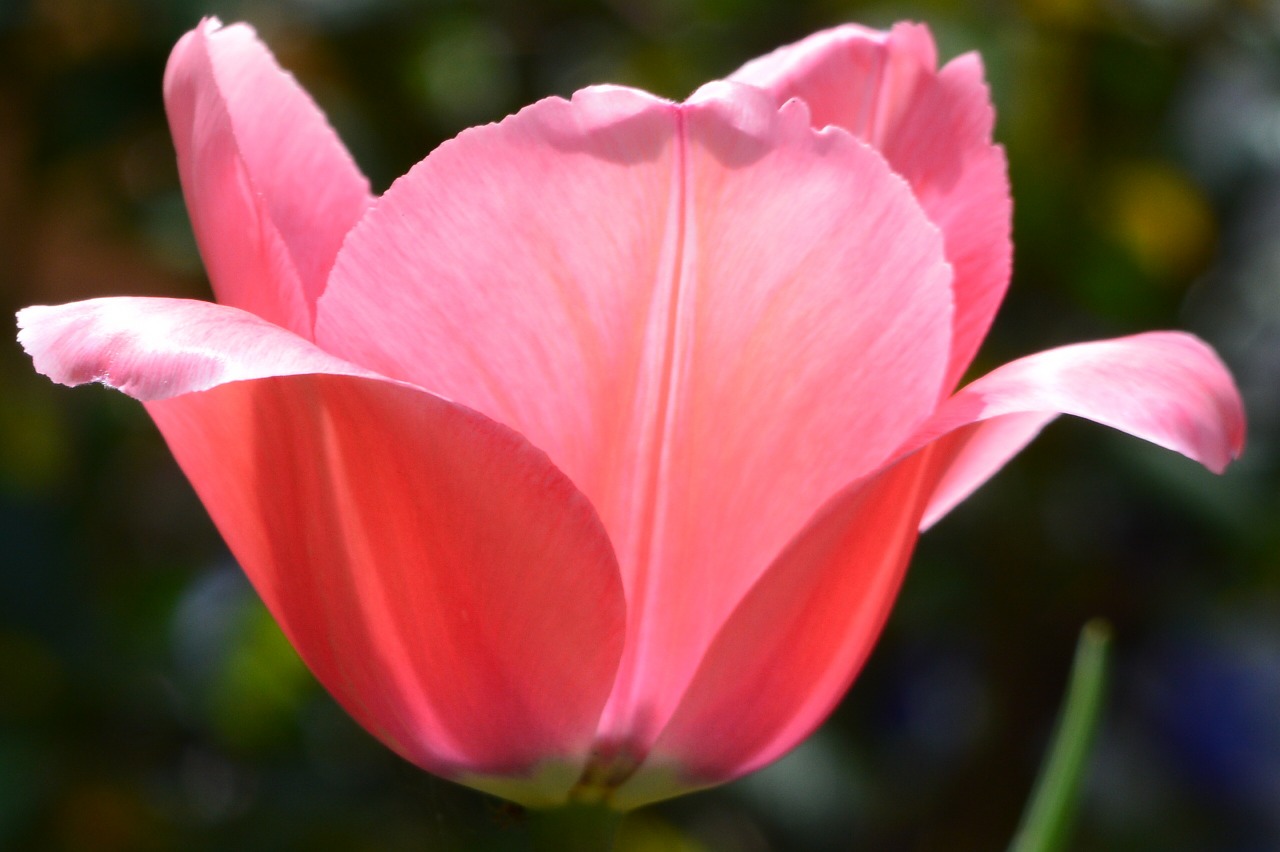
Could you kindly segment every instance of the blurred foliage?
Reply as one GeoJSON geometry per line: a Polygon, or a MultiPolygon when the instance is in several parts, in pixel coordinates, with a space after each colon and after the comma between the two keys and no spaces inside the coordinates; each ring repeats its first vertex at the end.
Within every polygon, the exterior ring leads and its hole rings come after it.
{"type": "MultiPolygon", "coordinates": [[[[1162,327],[1190,328],[1217,346],[1240,380],[1251,418],[1246,458],[1220,479],[1171,454],[1089,425],[1058,423],[1002,474],[925,537],[886,635],[847,699],[820,733],[775,766],[735,784],[645,810],[627,819],[621,846],[629,850],[991,850],[1009,841],[1048,735],[1080,624],[1101,615],[1115,625],[1115,688],[1083,795],[1078,849],[1266,850],[1280,848],[1280,538],[1277,480],[1280,392],[1280,5],[1272,0],[1006,0],[887,2],[823,0],[0,0],[0,293],[7,309],[112,294],[209,295],[183,209],[159,91],[168,48],[205,13],[250,21],[323,106],[379,190],[462,126],[497,119],[531,100],[596,82],[632,83],[675,98],[771,48],[838,21],[928,20],[946,57],[981,50],[1000,114],[997,134],[1009,151],[1016,206],[1016,281],[974,372],[1051,345],[1162,327]]],[[[36,376],[17,346],[0,349],[0,525],[6,552],[0,575],[0,848],[43,850],[383,850],[528,848],[520,813],[408,767],[358,729],[311,680],[240,575],[139,405],[102,389],[63,390],[36,376]]]]}

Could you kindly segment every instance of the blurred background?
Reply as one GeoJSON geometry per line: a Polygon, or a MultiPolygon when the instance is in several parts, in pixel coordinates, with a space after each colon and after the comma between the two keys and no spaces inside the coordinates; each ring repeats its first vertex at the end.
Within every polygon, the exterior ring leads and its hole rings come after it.
{"type": "MultiPolygon", "coordinates": [[[[324,108],[378,190],[462,127],[497,119],[539,97],[611,80],[676,98],[774,47],[836,22],[928,21],[944,58],[979,49],[986,63],[1013,174],[1016,255],[1013,288],[974,372],[1052,345],[1161,328],[1191,329],[1215,345],[1239,378],[1251,421],[1248,453],[1221,479],[1172,454],[1090,424],[1062,421],[923,539],[897,608],[864,673],[826,727],[785,760],[744,781],[637,813],[626,826],[626,848],[688,850],[988,850],[1004,848],[1015,827],[1053,722],[1079,627],[1096,615],[1115,625],[1115,680],[1085,788],[1075,848],[1093,850],[1280,850],[1280,504],[1280,3],[1215,0],[982,0],[975,2],[796,0],[0,0],[0,306],[7,317],[20,306],[118,294],[209,296],[181,199],[159,88],[173,42],[207,13],[250,22],[324,108]]],[[[407,766],[355,726],[316,685],[252,594],[139,404],[97,387],[68,391],[36,375],[16,343],[0,347],[0,848],[24,850],[423,850],[528,848],[520,813],[407,766]]]]}

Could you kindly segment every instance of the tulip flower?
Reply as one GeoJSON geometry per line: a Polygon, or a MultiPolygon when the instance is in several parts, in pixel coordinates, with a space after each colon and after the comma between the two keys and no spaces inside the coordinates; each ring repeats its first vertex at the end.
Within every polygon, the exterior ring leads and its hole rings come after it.
{"type": "Polygon", "coordinates": [[[918,534],[989,477],[1060,412],[1091,419],[1178,451],[1219,472],[1243,447],[1243,409],[1230,375],[1209,347],[1189,334],[1163,331],[1031,354],[957,390],[1001,300],[1010,275],[1010,192],[980,59],[967,54],[939,69],[928,29],[907,23],[882,33],[845,25],[781,49],[675,103],[632,89],[605,85],[546,100],[444,143],[377,198],[314,104],[246,26],[206,21],[179,41],[163,84],[187,207],[217,302],[119,297],[21,311],[19,338],[40,372],[68,386],[96,380],[142,401],[235,556],[300,656],[341,705],[379,740],[423,769],[534,807],[590,800],[624,809],[739,777],[776,759],[815,729],[849,687],[885,622],[918,534]]]}

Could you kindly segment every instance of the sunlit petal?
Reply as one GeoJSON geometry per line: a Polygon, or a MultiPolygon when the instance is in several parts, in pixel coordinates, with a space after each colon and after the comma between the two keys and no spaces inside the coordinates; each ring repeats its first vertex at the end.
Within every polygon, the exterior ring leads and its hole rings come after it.
{"type": "Polygon", "coordinates": [[[242,308],[309,338],[316,299],[324,288],[334,257],[345,235],[372,202],[368,184],[311,99],[277,63],[249,26],[223,26],[211,18],[182,38],[171,55],[164,81],[165,99],[188,210],[209,278],[221,303],[242,308]]]}
{"type": "Polygon", "coordinates": [[[66,384],[99,381],[142,399],[229,546],[291,641],[320,680],[363,725],[405,757],[435,772],[485,787],[487,776],[501,777],[503,793],[535,804],[563,800],[583,766],[621,654],[625,616],[619,572],[605,530],[588,502],[544,455],[504,426],[415,388],[374,376],[322,352],[292,333],[235,308],[181,300],[109,299],[23,311],[21,339],[41,371],[66,384]]]}
{"type": "Polygon", "coordinates": [[[933,409],[947,362],[950,270],[943,260],[940,236],[881,157],[840,130],[815,133],[801,104],[779,109],[755,89],[722,82],[678,106],[629,89],[601,88],[580,93],[572,102],[544,100],[501,124],[469,131],[430,156],[398,183],[350,236],[321,305],[316,339],[329,350],[386,374],[411,380],[515,428],[549,454],[596,505],[619,555],[631,614],[628,651],[603,728],[604,736],[643,741],[669,713],[711,636],[755,578],[825,499],[882,461],[933,409]]]}
{"type": "Polygon", "coordinates": [[[795,96],[809,105],[815,127],[833,125],[845,128],[880,150],[895,171],[909,182],[930,219],[943,229],[947,256],[954,268],[955,311],[946,392],[956,386],[984,338],[1008,285],[1012,250],[1010,238],[1011,204],[1004,151],[992,142],[994,112],[979,56],[967,53],[938,70],[933,40],[926,26],[902,23],[883,33],[852,24],[826,30],[749,63],[729,78],[765,88],[780,102],[795,96]]]}

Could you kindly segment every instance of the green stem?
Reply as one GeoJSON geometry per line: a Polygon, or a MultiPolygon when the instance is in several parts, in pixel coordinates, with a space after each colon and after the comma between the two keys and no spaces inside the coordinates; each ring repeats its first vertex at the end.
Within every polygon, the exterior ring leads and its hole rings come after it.
{"type": "Polygon", "coordinates": [[[577,804],[549,810],[530,810],[527,815],[534,852],[610,852],[613,848],[624,813],[603,806],[577,804]]]}
{"type": "Polygon", "coordinates": [[[1081,631],[1068,687],[1048,756],[1044,763],[1018,830],[1009,848],[1009,852],[1055,852],[1064,848],[1072,822],[1085,767],[1095,734],[1106,687],[1111,630],[1106,622],[1096,619],[1087,623],[1081,631]]]}

